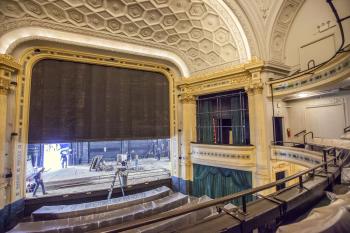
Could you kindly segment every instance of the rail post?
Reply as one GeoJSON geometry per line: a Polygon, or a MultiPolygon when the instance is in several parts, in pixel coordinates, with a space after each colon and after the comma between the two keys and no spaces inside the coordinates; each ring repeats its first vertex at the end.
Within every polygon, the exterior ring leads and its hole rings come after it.
{"type": "Polygon", "coordinates": [[[302,175],[300,175],[299,178],[299,188],[302,189],[303,189],[303,184],[302,175]]]}
{"type": "Polygon", "coordinates": [[[323,161],[325,164],[324,165],[324,169],[326,173],[328,171],[327,156],[327,151],[325,150],[323,150],[323,161]]]}
{"type": "Polygon", "coordinates": [[[244,194],[242,197],[242,206],[244,214],[248,213],[247,212],[247,210],[246,207],[247,209],[246,204],[246,197],[244,194]]]}

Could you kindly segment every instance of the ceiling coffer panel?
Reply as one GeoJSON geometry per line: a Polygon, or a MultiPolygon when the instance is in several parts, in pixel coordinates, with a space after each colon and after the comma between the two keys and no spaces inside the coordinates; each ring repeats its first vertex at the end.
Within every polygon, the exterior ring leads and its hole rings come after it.
{"type": "Polygon", "coordinates": [[[204,1],[192,0],[61,0],[1,0],[0,5],[0,15],[3,25],[1,33],[3,34],[6,29],[10,30],[9,22],[18,22],[18,26],[37,25],[44,27],[52,27],[56,29],[65,30],[69,28],[77,28],[76,33],[97,32],[94,36],[113,36],[114,38],[161,48],[177,53],[187,64],[193,74],[212,67],[232,65],[243,61],[246,56],[242,43],[243,39],[229,15],[217,1],[206,0],[204,1]]]}

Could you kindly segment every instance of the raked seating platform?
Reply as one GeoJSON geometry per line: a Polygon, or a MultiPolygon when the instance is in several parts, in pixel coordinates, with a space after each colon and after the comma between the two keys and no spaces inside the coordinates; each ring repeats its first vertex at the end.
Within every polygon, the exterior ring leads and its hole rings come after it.
{"type": "Polygon", "coordinates": [[[82,216],[62,219],[42,221],[21,223],[9,232],[49,232],[86,232],[124,223],[156,214],[182,206],[188,203],[188,196],[180,193],[174,193],[170,195],[153,201],[144,203],[133,205],[115,210],[82,216]]]}
{"type": "Polygon", "coordinates": [[[104,200],[84,203],[76,204],[66,205],[44,206],[33,212],[32,215],[34,221],[43,220],[49,220],[58,219],[69,218],[94,214],[110,211],[127,207],[133,205],[139,204],[152,201],[169,195],[171,190],[167,187],[163,186],[158,188],[148,191],[126,196],[125,197],[113,198],[109,200],[104,200]]]}

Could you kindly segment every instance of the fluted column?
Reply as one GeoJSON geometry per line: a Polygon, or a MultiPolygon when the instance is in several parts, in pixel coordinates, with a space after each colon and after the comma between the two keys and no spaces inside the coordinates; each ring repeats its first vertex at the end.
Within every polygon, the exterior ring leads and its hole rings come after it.
{"type": "Polygon", "coordinates": [[[196,142],[196,101],[195,96],[186,94],[180,95],[180,100],[182,104],[182,123],[181,154],[181,159],[180,163],[181,168],[180,170],[181,178],[188,183],[192,180],[192,173],[191,150],[191,142],[196,142]]]}
{"type": "Polygon", "coordinates": [[[6,141],[10,134],[7,130],[7,126],[8,118],[7,120],[8,110],[8,95],[14,90],[15,84],[12,80],[12,78],[19,68],[19,66],[10,55],[0,54],[0,209],[4,207],[7,203],[6,202],[7,197],[6,193],[6,189],[9,184],[8,179],[5,178],[6,173],[6,169],[9,169],[8,161],[5,161],[5,156],[9,156],[9,152],[8,149],[10,145],[5,145],[9,142],[6,141]]]}

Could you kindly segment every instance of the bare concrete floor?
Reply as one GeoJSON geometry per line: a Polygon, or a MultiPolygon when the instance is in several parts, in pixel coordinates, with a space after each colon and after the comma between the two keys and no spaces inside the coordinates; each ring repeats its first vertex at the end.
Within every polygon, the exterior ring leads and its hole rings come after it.
{"type": "MultiPolygon", "coordinates": [[[[116,162],[112,162],[108,163],[114,167],[114,171],[89,171],[90,165],[69,166],[66,168],[60,169],[53,171],[44,172],[43,177],[45,188],[48,193],[48,196],[74,193],[81,192],[85,192],[110,188],[116,168],[116,162]]],[[[136,164],[132,161],[129,165],[130,169],[128,173],[128,185],[131,185],[148,182],[162,179],[166,179],[170,177],[170,160],[162,158],[160,161],[153,158],[148,159],[140,159],[138,162],[138,170],[134,170],[136,164]]],[[[42,191],[40,186],[37,192],[38,197],[43,196],[42,191]]],[[[33,193],[27,193],[26,198],[33,198],[33,193]]],[[[118,187],[120,186],[118,178],[114,187],[118,187]]]]}

